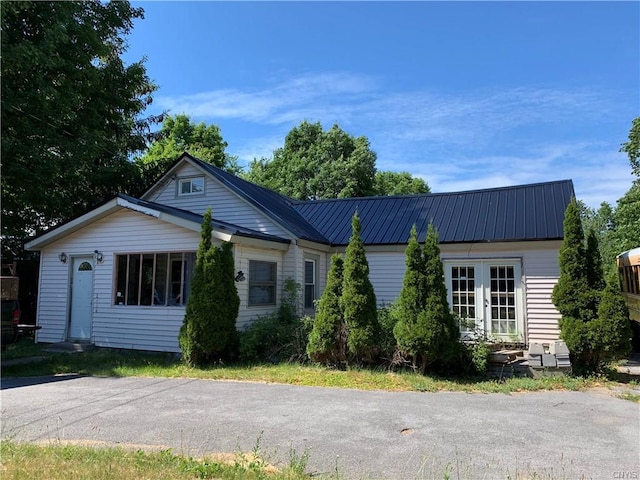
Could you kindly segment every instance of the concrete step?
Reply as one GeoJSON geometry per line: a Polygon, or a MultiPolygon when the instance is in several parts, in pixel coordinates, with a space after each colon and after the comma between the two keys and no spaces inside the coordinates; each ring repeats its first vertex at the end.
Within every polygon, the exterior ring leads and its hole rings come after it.
{"type": "Polygon", "coordinates": [[[95,347],[93,345],[87,342],[77,342],[67,341],[52,344],[43,350],[46,352],[57,353],[79,353],[89,351],[95,347]]]}

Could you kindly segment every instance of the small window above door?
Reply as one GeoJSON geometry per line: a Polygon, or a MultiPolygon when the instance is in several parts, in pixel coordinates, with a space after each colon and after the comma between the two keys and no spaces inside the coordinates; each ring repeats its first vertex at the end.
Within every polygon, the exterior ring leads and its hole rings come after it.
{"type": "Polygon", "coordinates": [[[178,188],[177,195],[182,196],[199,195],[204,194],[205,187],[205,181],[204,177],[192,177],[190,178],[184,178],[178,179],[178,188]]]}

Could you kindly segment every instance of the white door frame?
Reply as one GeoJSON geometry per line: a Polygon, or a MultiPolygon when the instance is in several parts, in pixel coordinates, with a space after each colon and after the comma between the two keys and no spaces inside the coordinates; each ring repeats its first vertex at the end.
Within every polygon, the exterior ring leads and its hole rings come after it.
{"type": "Polygon", "coordinates": [[[69,313],[67,333],[67,339],[72,340],[90,340],[92,327],[94,275],[95,265],[93,256],[89,255],[71,256],[71,274],[69,278],[69,313]],[[90,270],[80,270],[81,266],[87,267],[90,266],[90,270]]]}
{"type": "MultiPolygon", "coordinates": [[[[459,287],[457,292],[452,292],[453,284],[452,267],[474,267],[474,289],[467,289],[468,293],[473,293],[475,302],[472,306],[475,308],[475,316],[469,319],[472,324],[475,319],[475,331],[471,328],[465,330],[461,327],[461,338],[469,340],[474,338],[476,333],[498,340],[506,340],[524,342],[525,336],[524,301],[522,274],[522,260],[517,258],[471,259],[461,258],[463,259],[447,259],[443,260],[448,301],[451,309],[455,311],[453,299],[454,293],[462,296],[457,299],[459,304],[464,293],[459,287]],[[513,267],[514,287],[514,294],[516,330],[513,334],[503,334],[492,329],[492,307],[491,303],[492,299],[491,284],[491,267],[513,267]]],[[[497,306],[507,308],[506,304],[497,306]]],[[[458,271],[459,276],[462,271],[458,271]]]]}

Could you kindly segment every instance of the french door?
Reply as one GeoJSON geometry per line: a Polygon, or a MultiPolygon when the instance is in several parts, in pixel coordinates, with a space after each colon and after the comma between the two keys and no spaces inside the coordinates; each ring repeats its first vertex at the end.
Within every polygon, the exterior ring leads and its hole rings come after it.
{"type": "Polygon", "coordinates": [[[472,338],[476,335],[481,334],[501,340],[524,341],[524,316],[520,260],[494,260],[480,261],[452,260],[444,262],[449,304],[451,309],[460,318],[461,338],[472,338]]]}

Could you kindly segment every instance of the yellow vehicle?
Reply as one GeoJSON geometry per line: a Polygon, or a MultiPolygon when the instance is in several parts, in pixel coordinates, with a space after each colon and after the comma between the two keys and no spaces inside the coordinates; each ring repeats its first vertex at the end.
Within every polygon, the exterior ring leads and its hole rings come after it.
{"type": "Polygon", "coordinates": [[[640,323],[640,246],[622,253],[616,257],[616,261],[618,269],[621,290],[626,300],[631,320],[640,323]]]}

